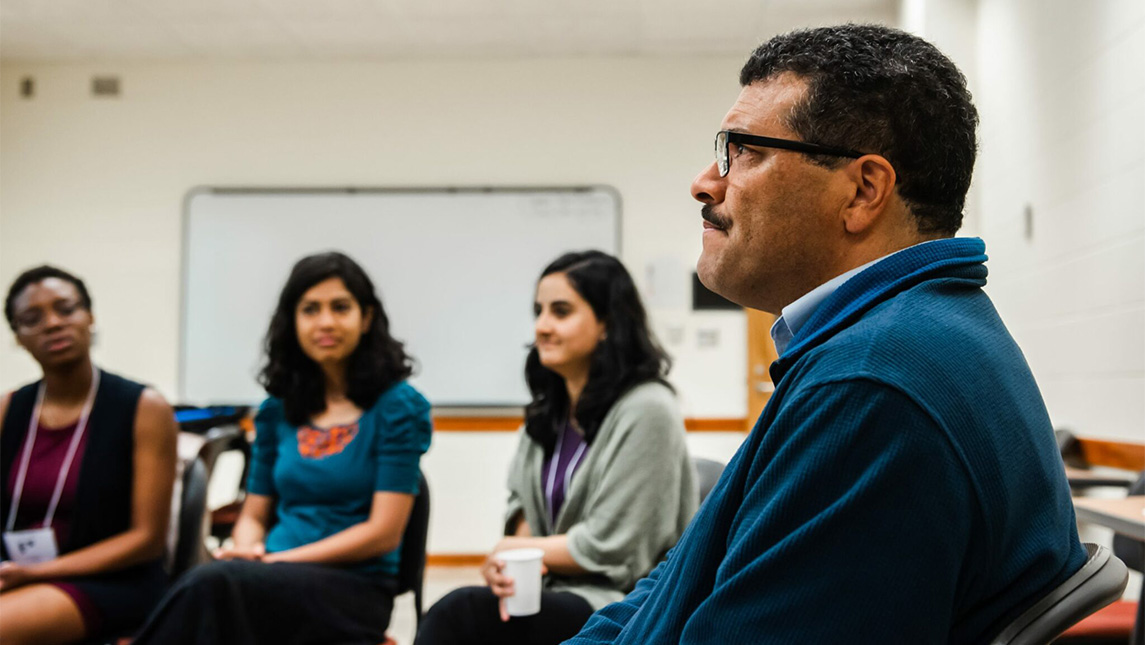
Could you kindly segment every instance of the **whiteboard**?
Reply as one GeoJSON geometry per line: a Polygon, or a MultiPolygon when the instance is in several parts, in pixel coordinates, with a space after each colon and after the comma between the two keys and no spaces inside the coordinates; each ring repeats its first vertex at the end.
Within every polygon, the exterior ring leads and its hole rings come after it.
{"type": "Polygon", "coordinates": [[[533,339],[532,308],[536,280],[545,266],[565,251],[595,249],[620,254],[620,199],[615,191],[606,187],[546,189],[461,189],[427,190],[367,189],[310,190],[200,188],[189,192],[185,203],[179,392],[182,401],[197,404],[258,402],[266,395],[255,379],[262,362],[262,344],[277,298],[294,263],[305,255],[330,250],[342,251],[359,262],[373,279],[391,323],[391,332],[418,362],[411,381],[435,406],[522,406],[530,400],[522,373],[528,345],[533,339]]]}

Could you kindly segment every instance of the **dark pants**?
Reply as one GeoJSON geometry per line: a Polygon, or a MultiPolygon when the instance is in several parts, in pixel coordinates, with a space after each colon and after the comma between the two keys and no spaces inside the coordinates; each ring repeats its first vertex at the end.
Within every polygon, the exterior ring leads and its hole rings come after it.
{"type": "Polygon", "coordinates": [[[266,563],[242,561],[216,561],[193,569],[180,578],[150,617],[134,641],[134,645],[227,644],[265,643],[358,643],[375,645],[383,641],[392,611],[396,583],[391,579],[318,564],[266,563]]]}
{"type": "Polygon", "coordinates": [[[435,604],[422,619],[415,645],[555,645],[577,634],[594,611],[587,601],[574,593],[542,591],[540,613],[525,617],[511,617],[508,622],[501,622],[498,606],[498,599],[488,587],[465,587],[452,592],[435,604]]]}

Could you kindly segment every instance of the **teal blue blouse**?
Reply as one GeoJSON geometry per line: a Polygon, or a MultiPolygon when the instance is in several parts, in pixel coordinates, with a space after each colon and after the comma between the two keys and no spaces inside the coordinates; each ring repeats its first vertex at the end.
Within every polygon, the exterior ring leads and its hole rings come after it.
{"type": "MultiPolygon", "coordinates": [[[[247,487],[249,492],[276,498],[276,520],[266,538],[266,552],[279,552],[309,544],[337,533],[368,519],[375,491],[387,491],[417,495],[420,457],[430,447],[432,427],[429,402],[404,380],[387,389],[356,423],[328,428],[292,426],[286,421],[282,401],[274,397],[264,400],[255,418],[256,432],[247,487]]],[[[400,548],[351,566],[364,572],[397,575],[400,548]]]]}

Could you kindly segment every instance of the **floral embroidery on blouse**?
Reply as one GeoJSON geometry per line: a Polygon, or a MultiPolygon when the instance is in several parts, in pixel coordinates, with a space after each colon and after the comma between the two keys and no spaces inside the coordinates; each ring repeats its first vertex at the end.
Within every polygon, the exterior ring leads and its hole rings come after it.
{"type": "Polygon", "coordinates": [[[331,427],[327,429],[304,426],[300,427],[297,433],[298,450],[301,457],[308,459],[320,459],[340,453],[352,442],[358,432],[358,422],[351,424],[331,427]]]}

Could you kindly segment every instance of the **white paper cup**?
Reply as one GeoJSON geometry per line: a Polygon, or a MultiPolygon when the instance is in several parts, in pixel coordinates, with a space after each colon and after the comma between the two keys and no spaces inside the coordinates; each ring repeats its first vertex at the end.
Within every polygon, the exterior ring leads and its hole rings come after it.
{"type": "Polygon", "coordinates": [[[515,588],[515,595],[505,598],[506,610],[510,616],[529,616],[539,613],[541,597],[541,566],[544,553],[541,549],[530,548],[499,551],[494,557],[505,562],[503,574],[513,579],[515,588]]]}

